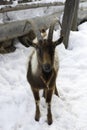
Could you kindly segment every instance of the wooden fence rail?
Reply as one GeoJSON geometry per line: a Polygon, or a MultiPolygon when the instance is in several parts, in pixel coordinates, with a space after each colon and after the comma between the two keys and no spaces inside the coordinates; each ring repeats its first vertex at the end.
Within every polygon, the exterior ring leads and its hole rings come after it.
{"type": "MultiPolygon", "coordinates": [[[[41,31],[42,28],[47,29],[52,21],[53,20],[56,18],[59,18],[63,11],[63,9],[62,7],[62,12],[57,12],[50,15],[39,17],[34,18],[30,19],[23,20],[13,21],[5,23],[0,24],[0,42],[3,41],[10,39],[17,38],[15,37],[21,36],[25,34],[30,33],[28,32],[34,28],[29,24],[28,25],[26,29],[26,30],[23,31],[25,25],[27,21],[32,21],[32,19],[41,31]]],[[[61,5],[63,6],[63,3],[57,3],[53,2],[55,3],[44,4],[44,3],[40,5],[40,4],[33,5],[33,6],[30,4],[23,7],[21,7],[21,5],[16,6],[9,8],[9,6],[1,8],[0,7],[0,12],[2,13],[8,11],[13,11],[18,9],[19,11],[19,7],[21,9],[30,8],[28,7],[33,8],[31,7],[35,8],[39,7],[52,6],[61,6],[61,5]]],[[[83,18],[83,13],[85,18],[86,16],[87,18],[87,10],[86,6],[85,6],[86,9],[84,10],[82,9],[85,7],[81,6],[80,4],[79,12],[79,16],[78,16],[80,19],[83,18]]]]}
{"type": "Polygon", "coordinates": [[[54,14],[46,16],[33,18],[34,19],[29,19],[16,21],[2,24],[0,24],[0,41],[4,41],[10,39],[17,38],[15,37],[21,36],[25,34],[29,33],[30,30],[33,30],[33,26],[30,25],[32,24],[28,24],[27,23],[27,27],[24,31],[24,29],[26,22],[30,21],[30,22],[31,23],[31,21],[34,21],[34,22],[37,26],[39,30],[44,29],[42,28],[47,29],[48,28],[52,21],[56,19],[57,17],[58,19],[58,13],[54,13],[54,14]]]}
{"type": "Polygon", "coordinates": [[[45,3],[37,2],[39,3],[25,4],[19,4],[15,6],[11,5],[4,6],[0,8],[0,13],[8,12],[11,11],[15,11],[28,9],[35,8],[47,7],[54,6],[63,6],[65,5],[61,2],[57,2],[45,3]]]}

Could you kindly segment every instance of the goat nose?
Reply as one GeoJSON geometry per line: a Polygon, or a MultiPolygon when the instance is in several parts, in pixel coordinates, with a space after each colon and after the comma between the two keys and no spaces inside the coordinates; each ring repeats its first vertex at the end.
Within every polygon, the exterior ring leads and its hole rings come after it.
{"type": "Polygon", "coordinates": [[[51,70],[51,65],[49,64],[44,64],[43,67],[44,72],[45,72],[49,73],[51,70]]]}

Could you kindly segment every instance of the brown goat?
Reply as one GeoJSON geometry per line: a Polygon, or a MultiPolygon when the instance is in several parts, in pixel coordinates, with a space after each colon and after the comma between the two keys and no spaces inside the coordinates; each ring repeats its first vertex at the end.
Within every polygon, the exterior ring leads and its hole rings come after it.
{"type": "Polygon", "coordinates": [[[58,92],[56,86],[56,81],[57,73],[59,68],[59,64],[55,51],[56,46],[60,44],[63,40],[63,37],[60,38],[55,42],[52,41],[54,26],[56,24],[51,24],[49,30],[48,38],[47,39],[43,39],[39,30],[38,29],[34,30],[37,31],[36,37],[37,36],[38,43],[34,43],[29,41],[30,42],[29,45],[35,48],[30,57],[28,67],[27,75],[27,79],[31,86],[32,91],[35,99],[36,108],[35,119],[37,121],[39,121],[40,117],[40,113],[39,104],[40,99],[39,94],[39,90],[42,89],[44,90],[44,96],[46,100],[47,106],[48,104],[47,113],[47,121],[49,125],[52,124],[53,120],[52,122],[51,104],[51,101],[53,93],[54,91],[57,96],[58,94],[58,92]]]}

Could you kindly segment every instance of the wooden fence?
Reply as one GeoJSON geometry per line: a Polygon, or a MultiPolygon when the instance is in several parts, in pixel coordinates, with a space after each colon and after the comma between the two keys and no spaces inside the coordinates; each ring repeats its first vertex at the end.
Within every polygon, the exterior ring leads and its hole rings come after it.
{"type": "MultiPolygon", "coordinates": [[[[15,38],[19,36],[21,36],[25,34],[28,34],[31,29],[32,31],[33,27],[34,26],[31,26],[32,21],[34,21],[35,25],[36,23],[37,25],[40,30],[44,28],[45,29],[47,29],[52,21],[53,20],[59,18],[60,18],[61,14],[63,13],[64,7],[64,3],[59,2],[47,3],[42,3],[40,2],[36,4],[35,3],[31,4],[32,3],[24,4],[22,6],[22,4],[14,6],[13,5],[1,6],[0,9],[0,13],[2,14],[6,12],[18,11],[27,9],[31,9],[32,7],[32,9],[41,8],[43,7],[47,9],[48,7],[48,9],[52,7],[57,7],[59,9],[55,14],[53,11],[53,13],[49,15],[49,12],[48,15],[37,17],[27,19],[21,20],[23,19],[15,20],[15,19],[12,21],[7,21],[3,23],[3,21],[0,25],[0,42],[3,41],[15,38]],[[24,31],[24,27],[27,21],[29,21],[27,22],[31,24],[28,24],[27,28],[24,31]]],[[[87,4],[86,0],[81,0],[79,8],[79,14],[78,16],[79,20],[80,20],[85,17],[87,18],[87,4]]]]}

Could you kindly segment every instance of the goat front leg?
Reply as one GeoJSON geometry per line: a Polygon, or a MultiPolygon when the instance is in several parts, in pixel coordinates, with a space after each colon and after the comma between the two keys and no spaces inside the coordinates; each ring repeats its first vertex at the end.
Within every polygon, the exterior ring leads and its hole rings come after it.
{"type": "Polygon", "coordinates": [[[36,106],[35,119],[37,121],[39,121],[40,117],[40,112],[39,103],[40,99],[39,94],[39,89],[32,89],[32,90],[34,97],[36,106]]]}
{"type": "Polygon", "coordinates": [[[46,94],[46,98],[47,108],[48,106],[47,111],[47,120],[49,125],[51,125],[53,121],[52,119],[51,106],[51,101],[53,93],[53,89],[48,89],[50,90],[47,90],[46,94]]]}

